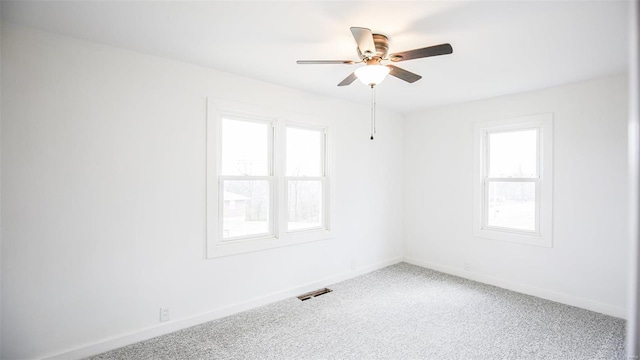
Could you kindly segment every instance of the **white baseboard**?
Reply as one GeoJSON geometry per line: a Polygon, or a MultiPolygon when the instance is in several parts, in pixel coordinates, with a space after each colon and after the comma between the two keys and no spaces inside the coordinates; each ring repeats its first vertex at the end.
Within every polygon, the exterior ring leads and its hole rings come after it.
{"type": "Polygon", "coordinates": [[[560,303],[577,307],[620,318],[626,319],[627,315],[626,309],[587,299],[532,286],[495,277],[465,270],[418,259],[404,256],[403,261],[407,263],[449,274],[491,285],[525,294],[530,295],[560,303]]]}
{"type": "Polygon", "coordinates": [[[365,274],[382,268],[402,262],[403,257],[397,257],[386,261],[361,267],[355,270],[328,277],[324,279],[258,297],[250,300],[186,318],[161,324],[118,336],[102,340],[98,342],[86,345],[54,355],[43,358],[46,359],[80,359],[94,355],[166,334],[221,318],[288,298],[365,274]]]}

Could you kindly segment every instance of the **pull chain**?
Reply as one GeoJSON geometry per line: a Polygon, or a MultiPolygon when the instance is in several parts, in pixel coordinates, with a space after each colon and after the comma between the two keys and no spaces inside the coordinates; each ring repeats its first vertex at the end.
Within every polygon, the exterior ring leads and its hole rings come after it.
{"type": "Polygon", "coordinates": [[[371,90],[372,88],[371,97],[371,138],[369,139],[373,140],[374,138],[374,134],[376,133],[375,118],[375,109],[376,105],[375,94],[375,89],[374,84],[371,84],[371,90]]]}

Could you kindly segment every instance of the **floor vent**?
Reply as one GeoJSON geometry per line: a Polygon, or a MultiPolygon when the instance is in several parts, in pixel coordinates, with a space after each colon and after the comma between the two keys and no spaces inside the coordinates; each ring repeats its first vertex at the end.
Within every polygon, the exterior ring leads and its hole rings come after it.
{"type": "Polygon", "coordinates": [[[302,301],[304,301],[327,293],[332,292],[332,290],[328,288],[325,288],[317,290],[298,296],[298,298],[302,301]]]}

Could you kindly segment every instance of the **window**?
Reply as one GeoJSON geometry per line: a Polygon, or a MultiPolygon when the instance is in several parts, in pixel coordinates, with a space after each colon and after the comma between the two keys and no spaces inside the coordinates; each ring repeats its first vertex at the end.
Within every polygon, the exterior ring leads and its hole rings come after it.
{"type": "Polygon", "coordinates": [[[552,178],[552,114],[542,114],[510,120],[480,123],[475,126],[475,141],[474,230],[474,234],[479,237],[543,246],[551,246],[552,196],[551,182],[552,178]]]}
{"type": "Polygon", "coordinates": [[[329,185],[328,176],[328,131],[326,125],[300,121],[300,115],[292,122],[287,114],[276,114],[264,109],[247,110],[247,106],[210,99],[207,124],[207,249],[208,257],[217,257],[330,238],[328,222],[329,185]]]}
{"type": "Polygon", "coordinates": [[[236,117],[227,115],[222,118],[221,135],[221,168],[219,180],[222,203],[222,240],[229,240],[257,236],[271,236],[274,232],[272,211],[274,179],[272,166],[273,150],[273,122],[236,117]]]}
{"type": "Polygon", "coordinates": [[[286,173],[287,195],[287,231],[296,231],[323,227],[324,223],[323,209],[324,205],[324,190],[326,182],[325,173],[325,136],[324,131],[317,129],[286,127],[286,173]]]}

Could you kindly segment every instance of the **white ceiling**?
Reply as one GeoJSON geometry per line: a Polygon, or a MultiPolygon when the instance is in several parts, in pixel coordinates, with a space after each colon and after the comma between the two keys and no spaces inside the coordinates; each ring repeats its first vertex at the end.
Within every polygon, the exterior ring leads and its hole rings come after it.
{"type": "Polygon", "coordinates": [[[347,87],[335,86],[359,65],[296,65],[297,59],[357,59],[355,42],[349,30],[351,26],[367,27],[390,38],[390,53],[449,42],[455,51],[450,55],[408,61],[395,64],[424,77],[411,85],[391,76],[377,87],[378,106],[404,113],[427,107],[473,100],[552,86],[626,72],[628,61],[628,1],[394,1],[380,2],[358,1],[256,1],[161,2],[141,1],[83,2],[16,2],[2,2],[2,20],[141,52],[201,65],[310,92],[367,104],[371,100],[368,88],[357,81],[347,87]]]}

